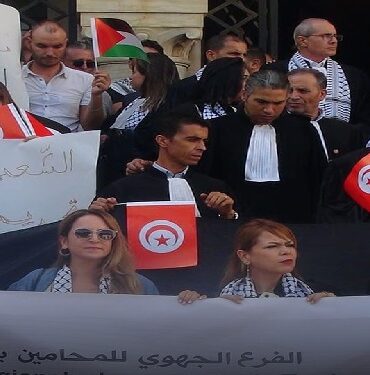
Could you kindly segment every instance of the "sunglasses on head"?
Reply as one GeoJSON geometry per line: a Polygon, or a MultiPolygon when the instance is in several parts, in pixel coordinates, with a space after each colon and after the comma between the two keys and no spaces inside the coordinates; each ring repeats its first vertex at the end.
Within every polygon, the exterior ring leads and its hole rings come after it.
{"type": "Polygon", "coordinates": [[[85,63],[87,68],[92,69],[90,68],[94,68],[95,64],[96,63],[92,60],[77,59],[72,61],[73,66],[78,67],[76,68],[81,68],[84,64],[85,63]]]}
{"type": "Polygon", "coordinates": [[[94,230],[96,231],[86,228],[77,228],[79,229],[75,229],[74,233],[77,238],[84,239],[90,239],[92,238],[94,233],[97,235],[98,239],[102,240],[106,240],[108,241],[112,240],[116,237],[117,233],[117,231],[110,229],[100,229],[94,230]]]}

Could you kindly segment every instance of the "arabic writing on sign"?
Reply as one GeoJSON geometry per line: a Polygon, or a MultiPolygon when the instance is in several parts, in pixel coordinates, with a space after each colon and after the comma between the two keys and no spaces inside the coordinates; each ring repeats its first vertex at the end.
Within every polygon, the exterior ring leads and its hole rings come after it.
{"type": "MultiPolygon", "coordinates": [[[[167,355],[161,358],[160,354],[153,354],[146,357],[142,356],[138,359],[141,369],[146,369],[153,366],[164,367],[168,367],[174,365],[184,368],[190,365],[195,365],[198,367],[208,364],[221,364],[230,365],[232,362],[231,352],[219,352],[216,358],[212,359],[199,355],[189,356],[185,354],[177,356],[167,355]]],[[[288,357],[283,356],[276,350],[270,360],[268,356],[261,359],[253,357],[253,352],[246,352],[242,353],[237,361],[238,366],[242,367],[246,367],[247,362],[251,362],[248,366],[256,368],[260,368],[270,364],[292,364],[296,363],[298,366],[302,361],[302,352],[289,352],[288,357]]]]}
{"type": "Polygon", "coordinates": [[[22,176],[40,176],[44,174],[49,175],[54,173],[59,174],[69,173],[73,171],[73,150],[65,151],[62,152],[61,164],[58,169],[55,164],[60,163],[57,155],[50,151],[50,144],[44,148],[40,148],[40,153],[42,157],[40,162],[41,166],[37,169],[32,169],[30,165],[26,163],[24,163],[12,169],[4,167],[2,169],[0,172],[0,182],[4,181],[4,177],[13,178],[18,178],[22,176]]]}
{"type": "MultiPolygon", "coordinates": [[[[177,366],[181,368],[186,368],[191,365],[201,368],[205,365],[210,365],[219,364],[230,365],[235,363],[240,367],[245,367],[250,361],[250,367],[259,368],[272,364],[301,364],[303,356],[301,352],[290,352],[285,356],[276,351],[272,355],[261,358],[255,358],[252,352],[244,352],[235,358],[236,363],[231,360],[233,360],[231,352],[219,352],[213,357],[198,355],[191,355],[183,354],[175,356],[169,354],[162,356],[159,354],[151,354],[147,356],[142,355],[138,359],[139,369],[147,369],[157,366],[163,368],[173,366],[177,366]]],[[[39,351],[35,352],[25,349],[23,349],[21,354],[18,355],[18,361],[24,363],[31,363],[36,365],[40,365],[45,361],[54,361],[89,362],[93,361],[108,362],[118,362],[122,363],[127,361],[127,350],[113,350],[108,354],[101,353],[91,356],[86,356],[76,352],[72,352],[67,354],[65,349],[61,349],[57,352],[52,352],[44,354],[39,351]]],[[[0,362],[3,362],[8,355],[4,350],[0,355],[0,362]]]]}
{"type": "MultiPolygon", "coordinates": [[[[19,225],[26,226],[31,224],[34,223],[33,216],[28,209],[24,218],[16,218],[18,219],[9,218],[1,214],[0,215],[0,223],[6,224],[9,225],[19,225]]],[[[68,209],[64,215],[63,214],[63,218],[64,218],[70,214],[78,209],[78,202],[76,198],[72,198],[71,200],[70,198],[68,205],[68,209]]],[[[39,221],[38,225],[42,225],[46,223],[46,221],[43,217],[39,221]]]]}
{"type": "Polygon", "coordinates": [[[8,218],[3,215],[0,214],[0,222],[10,225],[27,225],[33,223],[32,216],[32,215],[28,210],[27,212],[25,218],[19,219],[12,219],[8,218]]]}
{"type": "Polygon", "coordinates": [[[68,354],[65,353],[65,349],[59,349],[59,355],[56,353],[40,354],[40,351],[34,352],[24,349],[23,350],[24,353],[18,354],[18,361],[25,363],[30,363],[40,365],[44,361],[57,361],[55,360],[66,361],[82,362],[91,361],[116,362],[126,362],[126,351],[121,351],[120,356],[115,349],[111,351],[110,355],[100,353],[91,357],[88,357],[75,352],[68,354]]]}

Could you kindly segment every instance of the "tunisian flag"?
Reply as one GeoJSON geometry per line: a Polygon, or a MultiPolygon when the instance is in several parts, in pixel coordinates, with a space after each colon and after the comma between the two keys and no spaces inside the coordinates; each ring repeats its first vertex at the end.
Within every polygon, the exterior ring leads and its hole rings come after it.
{"type": "Polygon", "coordinates": [[[126,208],[127,230],[127,237],[129,245],[135,256],[136,269],[155,269],[185,267],[197,265],[197,239],[194,202],[172,202],[143,202],[127,203],[126,208]]]}
{"type": "Polygon", "coordinates": [[[108,18],[91,18],[91,30],[93,42],[93,48],[95,57],[125,57],[141,59],[148,61],[148,58],[140,41],[129,24],[120,19],[108,18]]]}
{"type": "Polygon", "coordinates": [[[31,136],[47,136],[54,134],[40,122],[30,114],[19,108],[13,104],[6,105],[0,105],[0,139],[22,139],[31,136]]]}
{"type": "Polygon", "coordinates": [[[360,206],[364,209],[370,212],[370,153],[369,153],[355,164],[351,171],[344,181],[344,189],[347,194],[360,206]]]}

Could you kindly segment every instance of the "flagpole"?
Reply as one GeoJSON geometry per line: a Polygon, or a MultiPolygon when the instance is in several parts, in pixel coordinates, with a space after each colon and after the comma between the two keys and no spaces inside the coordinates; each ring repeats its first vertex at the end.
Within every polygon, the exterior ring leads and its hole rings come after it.
{"type": "Polygon", "coordinates": [[[95,18],[91,18],[90,21],[91,33],[93,45],[94,60],[95,66],[95,70],[99,70],[98,69],[97,57],[100,56],[99,53],[98,42],[96,29],[95,22],[95,18]]]}
{"type": "Polygon", "coordinates": [[[94,54],[95,69],[96,72],[98,69],[97,58],[94,54]]]}

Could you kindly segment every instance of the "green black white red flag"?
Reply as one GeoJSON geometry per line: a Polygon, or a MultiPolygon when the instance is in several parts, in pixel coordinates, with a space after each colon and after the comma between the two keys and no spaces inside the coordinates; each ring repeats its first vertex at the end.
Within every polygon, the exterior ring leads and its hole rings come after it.
{"type": "Polygon", "coordinates": [[[93,46],[95,58],[102,57],[127,57],[140,59],[148,61],[147,56],[140,41],[129,24],[122,20],[111,18],[91,18],[91,30],[93,42],[93,46]]]}

